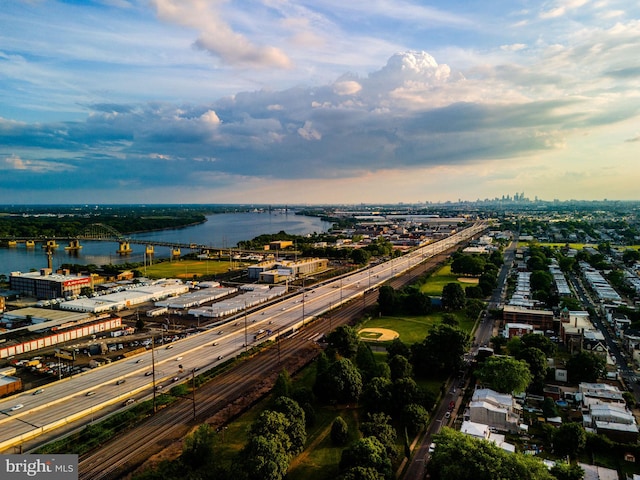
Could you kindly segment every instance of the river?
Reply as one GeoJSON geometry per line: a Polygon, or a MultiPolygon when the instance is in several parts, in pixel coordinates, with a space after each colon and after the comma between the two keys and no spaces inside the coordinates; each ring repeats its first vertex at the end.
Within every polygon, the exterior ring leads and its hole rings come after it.
{"type": "MultiPolygon", "coordinates": [[[[229,213],[209,215],[204,223],[184,228],[143,233],[131,235],[131,239],[180,243],[185,244],[193,243],[223,248],[236,247],[239,241],[250,240],[261,234],[270,234],[284,231],[289,234],[301,235],[327,232],[331,224],[318,218],[284,213],[266,213],[248,212],[246,213],[229,213]]],[[[131,262],[143,262],[145,245],[131,244],[133,251],[130,255],[121,256],[116,253],[118,246],[118,242],[84,241],[82,249],[75,255],[64,250],[65,245],[61,244],[53,253],[53,266],[55,270],[63,263],[104,265],[131,262]]],[[[8,275],[13,271],[25,272],[47,266],[47,256],[39,243],[35,248],[27,249],[23,243],[16,247],[0,248],[0,274],[8,275]]],[[[167,258],[170,253],[168,247],[155,247],[155,258],[167,258]]]]}

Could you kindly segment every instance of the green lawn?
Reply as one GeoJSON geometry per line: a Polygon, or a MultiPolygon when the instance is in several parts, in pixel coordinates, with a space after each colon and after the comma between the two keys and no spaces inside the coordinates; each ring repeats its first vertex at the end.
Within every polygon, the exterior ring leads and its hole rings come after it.
{"type": "MultiPolygon", "coordinates": [[[[382,317],[372,318],[363,323],[359,328],[383,328],[393,330],[399,333],[401,341],[409,345],[423,341],[427,335],[430,328],[442,322],[443,312],[438,311],[426,316],[382,317]]],[[[470,333],[473,327],[474,320],[468,320],[463,312],[454,312],[453,314],[459,322],[459,328],[470,333]]]]}
{"type": "Polygon", "coordinates": [[[463,289],[467,286],[476,284],[476,279],[469,279],[469,282],[464,282],[459,280],[460,276],[452,273],[450,265],[445,265],[431,275],[425,283],[420,287],[420,291],[429,296],[434,296],[438,297],[442,295],[442,291],[445,285],[449,283],[457,283],[461,285],[463,289]]]}
{"type": "MultiPolygon", "coordinates": [[[[216,274],[227,273],[231,265],[230,261],[223,260],[193,260],[179,259],[177,260],[160,262],[140,269],[145,275],[151,278],[179,278],[191,280],[196,276],[212,275],[216,274]]],[[[241,268],[246,265],[239,266],[238,262],[233,263],[234,268],[241,268]]]]}

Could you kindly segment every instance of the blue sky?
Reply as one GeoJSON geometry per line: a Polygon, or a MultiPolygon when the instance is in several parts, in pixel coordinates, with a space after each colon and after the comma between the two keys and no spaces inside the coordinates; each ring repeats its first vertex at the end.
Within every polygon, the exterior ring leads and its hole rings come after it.
{"type": "Polygon", "coordinates": [[[0,9],[0,203],[382,203],[485,199],[520,192],[543,199],[640,199],[640,6],[627,0],[477,1],[339,0],[113,0],[93,1],[13,0],[0,9]]]}

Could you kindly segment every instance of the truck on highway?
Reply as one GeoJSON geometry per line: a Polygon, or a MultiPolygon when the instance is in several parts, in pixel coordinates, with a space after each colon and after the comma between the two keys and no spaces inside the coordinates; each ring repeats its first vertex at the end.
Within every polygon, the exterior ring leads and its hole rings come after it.
{"type": "Polygon", "coordinates": [[[258,340],[267,336],[272,333],[271,330],[261,329],[254,333],[254,341],[258,340]]]}

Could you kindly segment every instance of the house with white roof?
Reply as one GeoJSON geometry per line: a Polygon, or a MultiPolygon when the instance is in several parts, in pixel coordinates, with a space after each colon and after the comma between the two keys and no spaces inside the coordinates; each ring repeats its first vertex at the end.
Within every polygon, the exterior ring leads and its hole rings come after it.
{"type": "Polygon", "coordinates": [[[499,393],[490,389],[477,389],[474,393],[471,401],[469,405],[469,421],[481,424],[485,424],[500,431],[517,432],[520,421],[520,417],[521,407],[515,400],[512,395],[499,393]]]}

